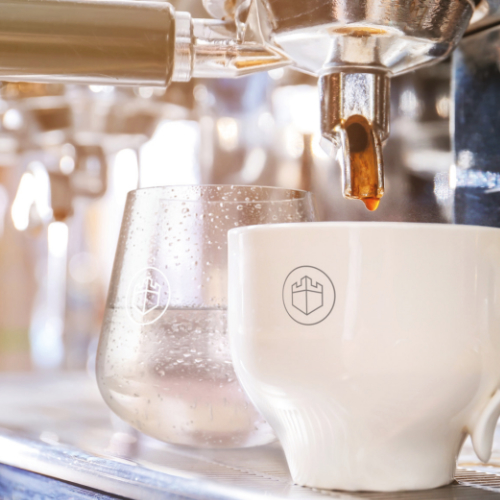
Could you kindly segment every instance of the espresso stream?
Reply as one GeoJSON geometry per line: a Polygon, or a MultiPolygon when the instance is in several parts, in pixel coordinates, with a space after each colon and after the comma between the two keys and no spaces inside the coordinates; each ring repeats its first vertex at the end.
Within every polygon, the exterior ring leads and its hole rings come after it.
{"type": "Polygon", "coordinates": [[[351,173],[351,197],[360,199],[365,205],[368,210],[374,211],[378,208],[380,201],[380,196],[378,192],[378,179],[377,156],[374,144],[367,129],[369,126],[367,122],[362,116],[352,116],[347,126],[346,131],[348,136],[349,142],[351,173]]]}

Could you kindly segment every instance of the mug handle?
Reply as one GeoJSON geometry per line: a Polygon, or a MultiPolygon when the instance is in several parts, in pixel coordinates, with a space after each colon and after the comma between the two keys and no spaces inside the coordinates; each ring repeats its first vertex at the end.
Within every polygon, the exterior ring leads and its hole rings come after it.
{"type": "Polygon", "coordinates": [[[500,415],[500,390],[497,390],[490,400],[485,408],[482,412],[471,433],[471,437],[474,450],[479,459],[483,462],[488,462],[491,456],[494,434],[497,422],[500,415]]]}

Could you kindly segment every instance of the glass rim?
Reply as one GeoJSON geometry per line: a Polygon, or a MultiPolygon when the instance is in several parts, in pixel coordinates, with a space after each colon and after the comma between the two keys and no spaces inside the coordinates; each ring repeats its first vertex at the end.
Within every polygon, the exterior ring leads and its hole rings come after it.
{"type": "Polygon", "coordinates": [[[140,188],[130,191],[127,196],[134,196],[138,194],[157,191],[159,192],[167,190],[184,189],[193,188],[198,189],[202,192],[212,188],[226,188],[248,190],[257,188],[266,192],[276,193],[283,192],[291,192],[297,194],[297,197],[259,200],[225,200],[221,199],[213,200],[206,200],[202,198],[195,199],[166,197],[164,198],[159,198],[159,201],[164,202],[200,203],[215,204],[255,204],[300,202],[312,197],[312,192],[299,189],[270,186],[254,185],[226,184],[182,184],[178,185],[169,185],[140,188]]]}

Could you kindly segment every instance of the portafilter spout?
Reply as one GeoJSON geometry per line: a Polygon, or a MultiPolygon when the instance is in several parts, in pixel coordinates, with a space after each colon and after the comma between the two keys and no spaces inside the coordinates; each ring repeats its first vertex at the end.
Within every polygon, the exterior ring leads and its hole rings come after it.
{"type": "Polygon", "coordinates": [[[382,143],[389,137],[389,97],[390,81],[387,73],[374,71],[361,73],[341,71],[320,76],[321,122],[321,130],[323,137],[333,142],[338,147],[338,155],[342,170],[343,193],[346,198],[362,200],[369,210],[376,210],[384,191],[384,181],[382,143]]]}

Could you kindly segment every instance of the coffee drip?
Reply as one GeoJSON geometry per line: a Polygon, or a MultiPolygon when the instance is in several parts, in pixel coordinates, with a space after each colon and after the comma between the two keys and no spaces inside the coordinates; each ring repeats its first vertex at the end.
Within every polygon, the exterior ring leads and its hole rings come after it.
{"type": "Polygon", "coordinates": [[[337,157],[341,166],[343,195],[348,199],[362,200],[369,211],[376,210],[384,193],[384,179],[382,145],[389,135],[389,97],[390,81],[387,74],[375,71],[362,73],[353,73],[344,71],[323,76],[320,80],[320,88],[322,116],[321,128],[323,137],[333,143],[337,149],[337,157]]]}

